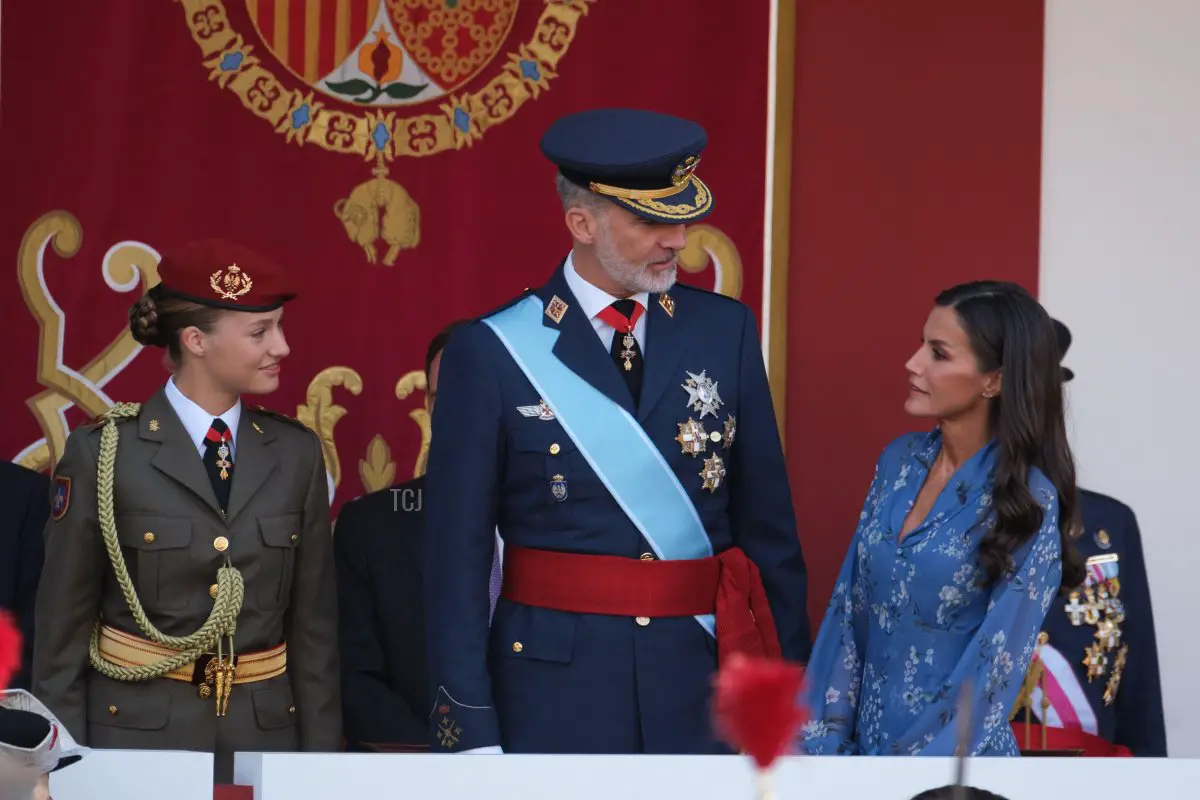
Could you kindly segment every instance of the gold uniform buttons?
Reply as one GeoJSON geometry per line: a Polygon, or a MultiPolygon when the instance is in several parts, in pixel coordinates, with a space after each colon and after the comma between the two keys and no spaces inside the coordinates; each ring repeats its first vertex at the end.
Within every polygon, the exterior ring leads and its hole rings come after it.
{"type": "Polygon", "coordinates": [[[209,588],[209,594],[211,598],[215,599],[217,595],[218,591],[218,584],[212,584],[209,588]]]}
{"type": "Polygon", "coordinates": [[[559,443],[552,443],[549,449],[549,453],[552,455],[558,455],[561,449],[559,443]]]}
{"type": "Polygon", "coordinates": [[[295,706],[289,706],[288,711],[289,714],[295,714],[296,710],[295,706]]]}
{"type": "Polygon", "coordinates": [[[519,653],[523,651],[523,644],[518,641],[513,643],[512,649],[515,653],[519,653]]]}
{"type": "Polygon", "coordinates": [[[145,543],[150,544],[154,542],[156,538],[155,534],[152,532],[147,532],[143,534],[143,539],[145,543]]]}
{"type": "Polygon", "coordinates": [[[638,616],[635,620],[638,625],[644,627],[650,625],[650,618],[643,616],[638,616]]]}
{"type": "Polygon", "coordinates": [[[107,708],[109,713],[114,716],[118,714],[118,709],[116,705],[111,705],[107,708]]]}
{"type": "Polygon", "coordinates": [[[214,540],[213,545],[214,549],[218,552],[225,552],[229,546],[229,542],[227,538],[223,536],[219,536],[214,540]]]}
{"type": "Polygon", "coordinates": [[[298,534],[295,533],[291,534],[290,539],[293,543],[297,541],[298,541],[298,534]]]}

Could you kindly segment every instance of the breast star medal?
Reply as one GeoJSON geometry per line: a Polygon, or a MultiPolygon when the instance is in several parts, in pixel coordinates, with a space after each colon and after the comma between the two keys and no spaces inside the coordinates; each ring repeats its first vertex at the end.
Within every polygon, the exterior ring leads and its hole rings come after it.
{"type": "Polygon", "coordinates": [[[230,453],[228,446],[223,441],[217,451],[218,458],[216,465],[220,470],[219,476],[221,480],[227,480],[229,475],[228,469],[233,464],[227,460],[230,453]]]}
{"type": "Polygon", "coordinates": [[[726,471],[722,460],[715,452],[711,457],[704,460],[703,465],[703,470],[699,473],[703,480],[702,490],[708,490],[714,493],[720,485],[726,474],[726,471]]]}
{"type": "Polygon", "coordinates": [[[726,450],[730,449],[733,443],[736,433],[736,420],[732,415],[728,415],[724,426],[723,445],[726,450]]]}
{"type": "Polygon", "coordinates": [[[719,385],[706,375],[706,371],[702,370],[699,376],[687,371],[688,379],[682,386],[688,393],[688,405],[694,412],[699,412],[701,421],[705,415],[710,414],[716,417],[716,412],[722,404],[717,390],[719,385]]]}
{"type": "Polygon", "coordinates": [[[706,451],[707,445],[707,436],[702,424],[690,417],[686,422],[678,424],[679,432],[675,439],[680,443],[682,454],[694,456],[706,451]]]}

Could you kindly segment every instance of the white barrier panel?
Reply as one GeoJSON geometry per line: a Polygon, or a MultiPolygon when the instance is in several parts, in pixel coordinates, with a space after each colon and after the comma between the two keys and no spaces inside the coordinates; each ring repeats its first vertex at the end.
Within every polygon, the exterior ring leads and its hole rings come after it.
{"type": "MultiPolygon", "coordinates": [[[[254,787],[256,800],[325,800],[338,797],[426,797],[442,799],[529,800],[533,798],[584,800],[661,800],[675,797],[690,800],[752,800],[756,786],[749,760],[738,757],[364,754],[237,754],[235,762],[235,783],[254,787]]],[[[1144,797],[1149,789],[1155,800],[1196,800],[1200,779],[1200,760],[1045,758],[975,758],[967,764],[967,782],[1014,800],[1061,800],[1068,787],[1103,787],[1104,796],[1144,797]]],[[[945,758],[785,758],[776,770],[775,785],[778,800],[829,798],[840,800],[907,800],[922,791],[953,782],[954,760],[945,758]]]]}
{"type": "Polygon", "coordinates": [[[205,800],[213,800],[213,756],[209,753],[168,751],[92,750],[84,759],[50,775],[50,792],[54,800],[205,800]]]}

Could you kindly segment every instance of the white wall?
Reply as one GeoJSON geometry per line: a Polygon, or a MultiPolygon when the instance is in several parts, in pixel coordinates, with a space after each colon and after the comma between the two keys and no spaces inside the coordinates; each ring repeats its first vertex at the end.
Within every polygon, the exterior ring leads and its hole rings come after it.
{"type": "Polygon", "coordinates": [[[1133,507],[1142,526],[1158,635],[1170,756],[1200,757],[1200,516],[1200,206],[1200,0],[1047,0],[1040,297],[1050,312],[1071,326],[1075,340],[1066,362],[1077,373],[1070,392],[1074,445],[1081,469],[1081,485],[1116,496],[1133,507]]]}

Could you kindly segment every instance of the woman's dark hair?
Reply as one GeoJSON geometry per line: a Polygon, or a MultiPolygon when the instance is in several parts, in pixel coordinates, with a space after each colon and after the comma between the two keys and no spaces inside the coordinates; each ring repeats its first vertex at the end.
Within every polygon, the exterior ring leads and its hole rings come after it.
{"type": "Polygon", "coordinates": [[[143,345],[166,348],[172,362],[179,364],[181,360],[181,350],[180,335],[182,330],[193,326],[206,333],[210,333],[221,315],[225,312],[221,309],[202,305],[176,297],[164,291],[159,284],[149,290],[131,306],[129,313],[131,333],[134,339],[143,345]]]}
{"type": "Polygon", "coordinates": [[[992,500],[996,522],[980,543],[980,561],[993,583],[1012,568],[1012,553],[1039,531],[1044,511],[1027,486],[1030,467],[1038,467],[1054,485],[1057,493],[1064,591],[1077,587],[1086,578],[1081,559],[1073,544],[1081,529],[1078,516],[1075,466],[1067,435],[1061,373],[1056,335],[1050,316],[1031,294],[1017,284],[980,280],[946,289],[934,299],[937,306],[954,308],[967,335],[981,372],[1001,372],[1001,391],[991,402],[989,428],[999,447],[992,500]]]}

